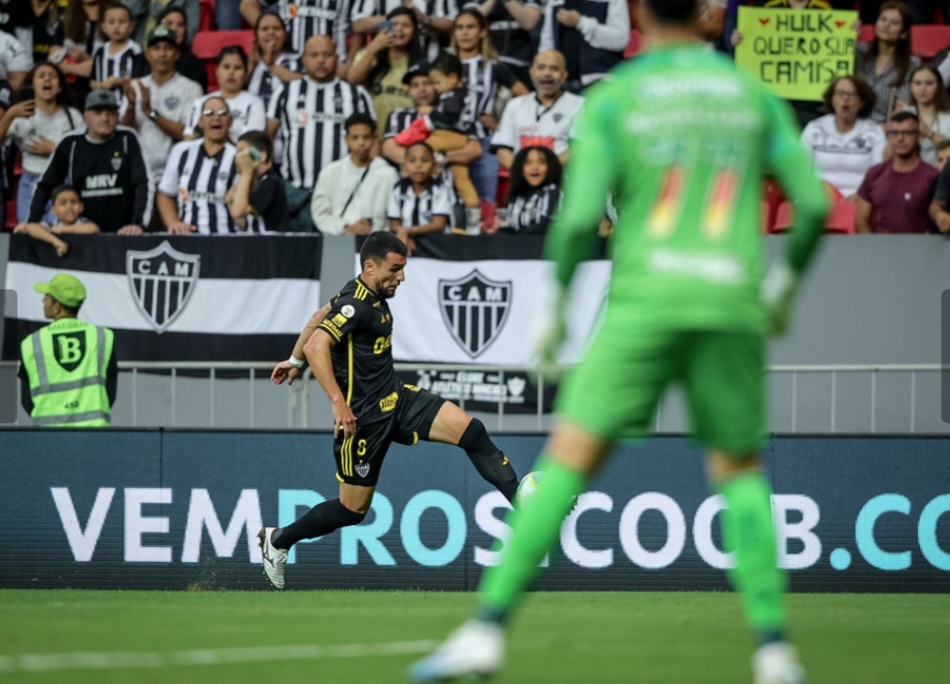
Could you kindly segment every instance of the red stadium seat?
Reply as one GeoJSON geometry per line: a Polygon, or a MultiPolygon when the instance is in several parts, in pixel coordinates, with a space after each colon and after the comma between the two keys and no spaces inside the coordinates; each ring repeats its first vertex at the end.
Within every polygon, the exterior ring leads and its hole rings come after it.
{"type": "Polygon", "coordinates": [[[858,35],[858,42],[870,42],[874,39],[875,35],[875,28],[873,24],[866,24],[862,25],[858,35]]]}
{"type": "Polygon", "coordinates": [[[199,31],[210,31],[214,29],[214,20],[215,0],[200,0],[199,31]]]}
{"type": "Polygon", "coordinates": [[[500,166],[499,169],[499,180],[496,195],[496,207],[502,207],[506,206],[506,201],[508,192],[510,172],[507,168],[500,166]]]}
{"type": "Polygon", "coordinates": [[[853,234],[855,231],[855,225],[857,202],[839,201],[834,204],[825,223],[825,232],[832,233],[853,234]]]}
{"type": "MultiPolygon", "coordinates": [[[[855,233],[855,221],[857,204],[855,202],[839,201],[833,204],[824,225],[825,233],[851,234],[855,233]]],[[[791,228],[794,222],[793,203],[784,201],[779,207],[774,224],[769,231],[775,233],[784,232],[791,228]]]]}
{"type": "Polygon", "coordinates": [[[950,26],[944,25],[913,25],[911,29],[911,45],[912,53],[926,60],[932,59],[940,51],[950,47],[950,26]]]}
{"type": "Polygon", "coordinates": [[[627,58],[637,55],[641,49],[641,35],[639,31],[635,29],[632,29],[630,35],[630,39],[624,53],[624,57],[627,58]]]}
{"type": "Polygon", "coordinates": [[[218,85],[215,70],[215,61],[223,48],[236,45],[242,47],[249,55],[253,42],[254,30],[242,30],[240,31],[198,31],[192,44],[192,50],[195,55],[204,61],[208,72],[208,86],[209,92],[216,90],[218,85]]]}
{"type": "Polygon", "coordinates": [[[763,223],[765,232],[769,232],[775,224],[778,208],[785,200],[784,194],[776,181],[772,180],[767,180],[764,184],[763,192],[764,196],[764,204],[763,208],[764,214],[764,219],[763,223]]]}

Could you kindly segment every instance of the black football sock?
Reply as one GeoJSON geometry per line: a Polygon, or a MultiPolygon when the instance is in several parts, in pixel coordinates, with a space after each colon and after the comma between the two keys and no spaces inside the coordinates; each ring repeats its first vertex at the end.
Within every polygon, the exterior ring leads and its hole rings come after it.
{"type": "Polygon", "coordinates": [[[479,419],[474,418],[464,432],[458,444],[467,454],[482,477],[500,491],[511,503],[514,499],[519,482],[515,471],[506,457],[491,440],[483,424],[479,419]]]}
{"type": "Polygon", "coordinates": [[[365,519],[365,514],[358,513],[345,508],[338,498],[324,502],[313,507],[303,516],[293,523],[281,529],[274,539],[272,536],[272,543],[276,548],[286,550],[301,540],[315,538],[325,535],[343,527],[359,524],[365,519]]]}

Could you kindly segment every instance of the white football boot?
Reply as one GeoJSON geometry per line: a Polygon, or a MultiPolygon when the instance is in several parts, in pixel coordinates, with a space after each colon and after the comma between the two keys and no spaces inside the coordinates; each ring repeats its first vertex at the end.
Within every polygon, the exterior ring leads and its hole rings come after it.
{"type": "Polygon", "coordinates": [[[413,664],[409,673],[411,681],[420,684],[443,682],[468,681],[489,678],[501,668],[504,658],[504,631],[500,625],[476,620],[469,620],[451,634],[446,641],[429,656],[413,664]]]}
{"type": "Polygon", "coordinates": [[[264,574],[273,586],[278,589],[284,589],[285,584],[284,575],[288,552],[285,550],[276,548],[271,541],[273,533],[277,527],[265,527],[258,532],[259,542],[262,552],[264,574]]]}
{"type": "Polygon", "coordinates": [[[755,652],[752,661],[755,684],[806,684],[807,678],[804,669],[799,661],[796,649],[786,642],[776,642],[763,645],[755,652]]]}

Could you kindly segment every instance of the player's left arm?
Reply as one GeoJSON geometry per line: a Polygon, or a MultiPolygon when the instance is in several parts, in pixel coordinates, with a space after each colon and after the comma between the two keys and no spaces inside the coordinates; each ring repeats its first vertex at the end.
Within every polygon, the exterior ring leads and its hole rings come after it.
{"type": "Polygon", "coordinates": [[[281,384],[286,380],[291,385],[300,374],[303,366],[306,362],[304,347],[331,309],[331,303],[328,302],[313,314],[299,335],[295,343],[291,354],[288,359],[277,364],[273,370],[271,380],[277,384],[281,384]]]}
{"type": "Polygon", "coordinates": [[[584,171],[567,174],[562,208],[545,242],[545,257],[555,262],[555,278],[564,291],[568,287],[579,264],[595,256],[599,238],[597,232],[609,192],[615,183],[618,171],[618,158],[624,154],[620,147],[622,138],[616,129],[616,123],[620,118],[617,103],[623,99],[617,97],[610,85],[606,83],[595,87],[589,101],[581,113],[577,122],[572,147],[572,168],[584,171]]]}

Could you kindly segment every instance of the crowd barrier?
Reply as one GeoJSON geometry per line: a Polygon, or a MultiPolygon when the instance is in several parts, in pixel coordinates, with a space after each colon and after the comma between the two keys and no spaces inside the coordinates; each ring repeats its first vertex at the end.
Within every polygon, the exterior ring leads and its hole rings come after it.
{"type": "MultiPolygon", "coordinates": [[[[262,524],[286,524],[315,504],[338,495],[329,434],[299,432],[232,432],[150,430],[50,431],[0,430],[5,467],[0,536],[0,588],[265,589],[256,535],[262,524]]],[[[793,591],[950,592],[950,459],[940,438],[834,437],[777,437],[763,450],[767,471],[773,480],[780,563],[789,569],[793,591]]],[[[719,590],[727,587],[722,570],[731,562],[721,549],[719,522],[720,499],[705,487],[701,455],[682,437],[660,437],[639,445],[623,445],[562,526],[560,541],[538,588],[555,590],[719,590]]],[[[366,522],[294,548],[286,574],[289,588],[343,588],[467,590],[475,588],[483,568],[496,562],[495,542],[506,536],[506,501],[480,479],[461,451],[444,445],[392,448],[366,522]]],[[[521,474],[527,473],[543,442],[539,436],[502,436],[497,440],[521,474]]]]}

